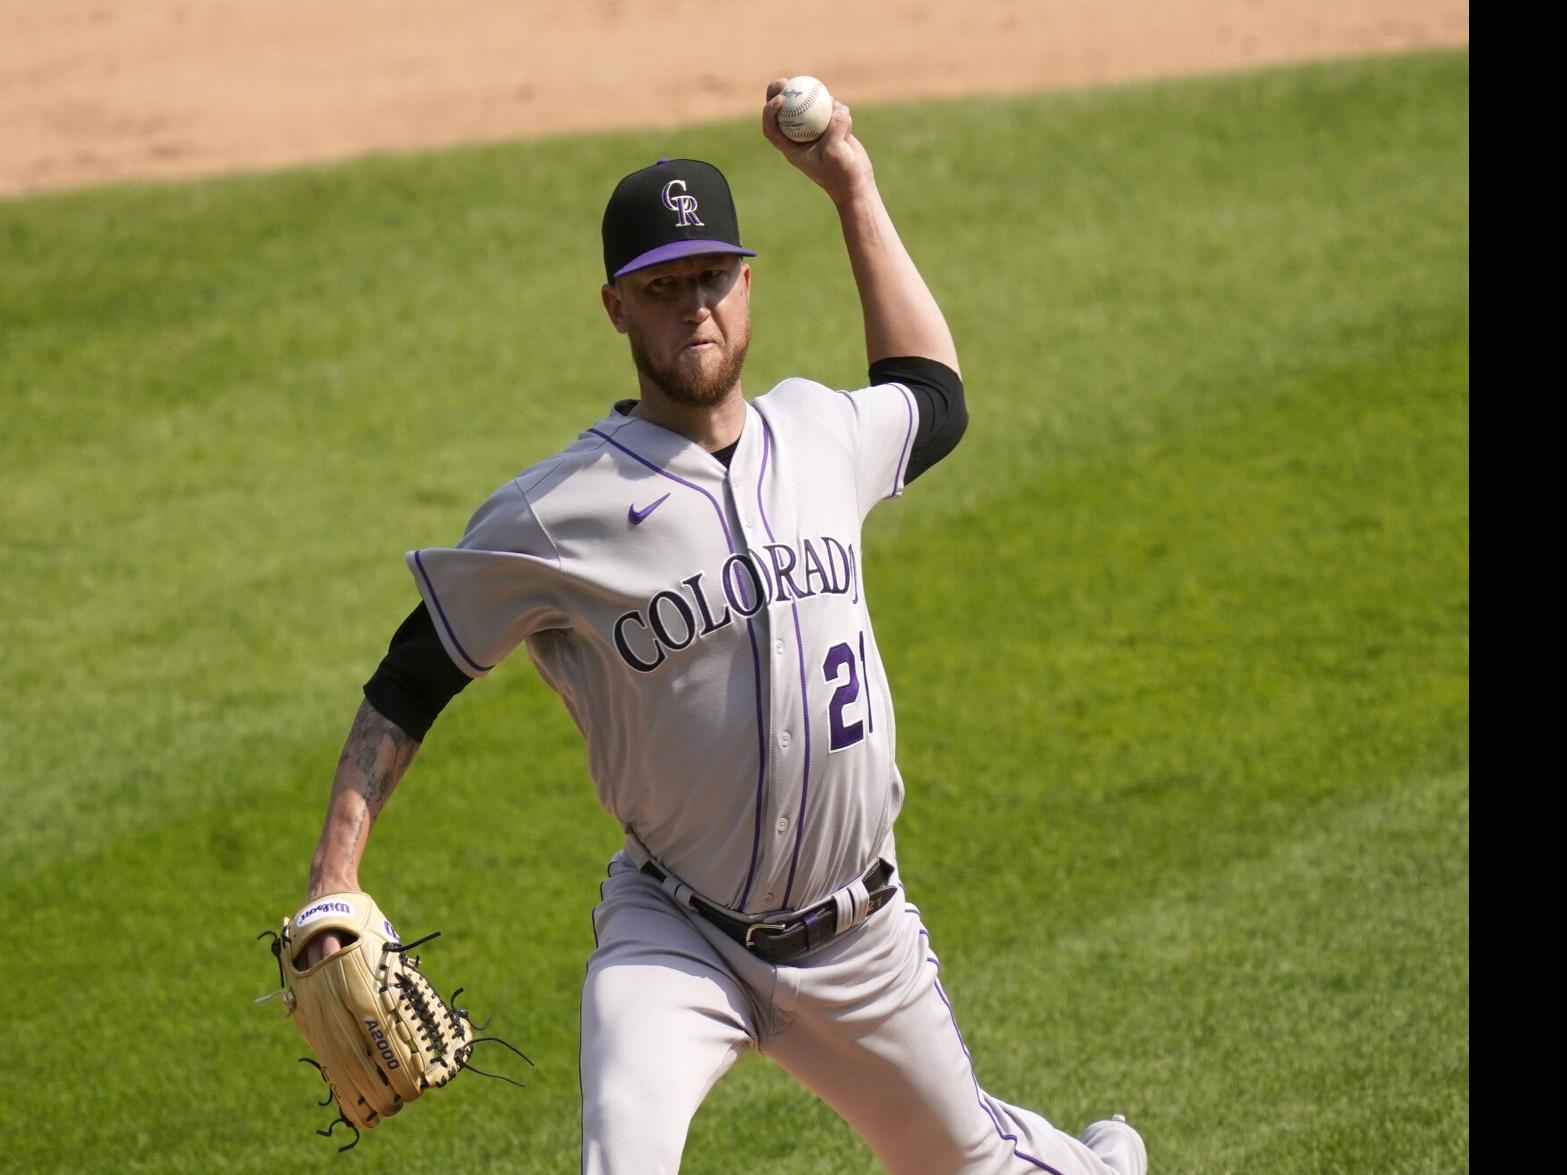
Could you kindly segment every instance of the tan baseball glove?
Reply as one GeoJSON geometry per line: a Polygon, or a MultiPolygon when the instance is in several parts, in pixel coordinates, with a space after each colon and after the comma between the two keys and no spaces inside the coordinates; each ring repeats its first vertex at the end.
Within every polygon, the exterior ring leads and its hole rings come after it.
{"type": "MultiPolygon", "coordinates": [[[[431,1088],[444,1085],[466,1067],[475,1042],[473,1026],[466,1013],[440,997],[409,951],[436,937],[435,933],[405,945],[369,894],[350,892],[323,895],[286,920],[272,942],[288,1013],[310,1047],[343,1121],[356,1132],[344,1151],[358,1142],[360,1130],[374,1127],[431,1088]],[[347,945],[308,967],[302,966],[306,942],[327,931],[336,933],[347,945]]],[[[338,1121],[319,1134],[330,1136],[338,1121]]]]}

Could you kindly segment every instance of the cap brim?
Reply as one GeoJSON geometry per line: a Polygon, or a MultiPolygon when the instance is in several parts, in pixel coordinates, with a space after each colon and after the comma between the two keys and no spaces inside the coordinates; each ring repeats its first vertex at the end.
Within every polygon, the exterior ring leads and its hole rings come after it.
{"type": "Polygon", "coordinates": [[[727,254],[754,257],[756,252],[727,242],[714,240],[687,239],[670,243],[641,254],[616,270],[611,278],[617,278],[631,272],[678,259],[706,254],[727,254]]]}

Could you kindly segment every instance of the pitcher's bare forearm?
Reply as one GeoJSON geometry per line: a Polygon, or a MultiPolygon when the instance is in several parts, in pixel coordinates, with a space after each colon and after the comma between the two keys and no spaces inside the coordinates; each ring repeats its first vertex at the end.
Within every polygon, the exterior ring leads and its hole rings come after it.
{"type": "Polygon", "coordinates": [[[420,744],[366,701],[361,705],[346,740],[336,768],[325,822],[310,868],[308,898],[312,899],[324,893],[359,890],[358,867],[375,820],[416,754],[420,744]]]}
{"type": "Polygon", "coordinates": [[[897,356],[917,356],[935,360],[960,373],[955,345],[945,318],[898,234],[874,182],[867,182],[846,198],[835,201],[851,265],[862,304],[868,363],[897,356]]]}

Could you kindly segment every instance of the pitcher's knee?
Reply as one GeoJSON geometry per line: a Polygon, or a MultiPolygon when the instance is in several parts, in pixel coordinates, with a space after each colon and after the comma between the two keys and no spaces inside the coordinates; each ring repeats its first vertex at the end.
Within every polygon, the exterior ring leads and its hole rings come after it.
{"type": "Polygon", "coordinates": [[[596,1175],[646,1175],[653,1172],[677,1172],[690,1120],[660,1097],[656,1081],[627,1080],[618,1076],[583,1088],[583,1137],[584,1171],[596,1175]]]}

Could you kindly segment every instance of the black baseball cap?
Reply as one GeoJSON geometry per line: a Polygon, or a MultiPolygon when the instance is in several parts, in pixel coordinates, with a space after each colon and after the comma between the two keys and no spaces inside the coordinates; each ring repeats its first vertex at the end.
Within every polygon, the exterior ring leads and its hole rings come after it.
{"type": "Polygon", "coordinates": [[[608,281],[638,269],[689,256],[716,253],[756,256],[755,252],[741,246],[736,211],[727,181],[716,167],[700,160],[660,158],[655,164],[624,177],[614,189],[605,210],[602,227],[605,267],[608,281]]]}

